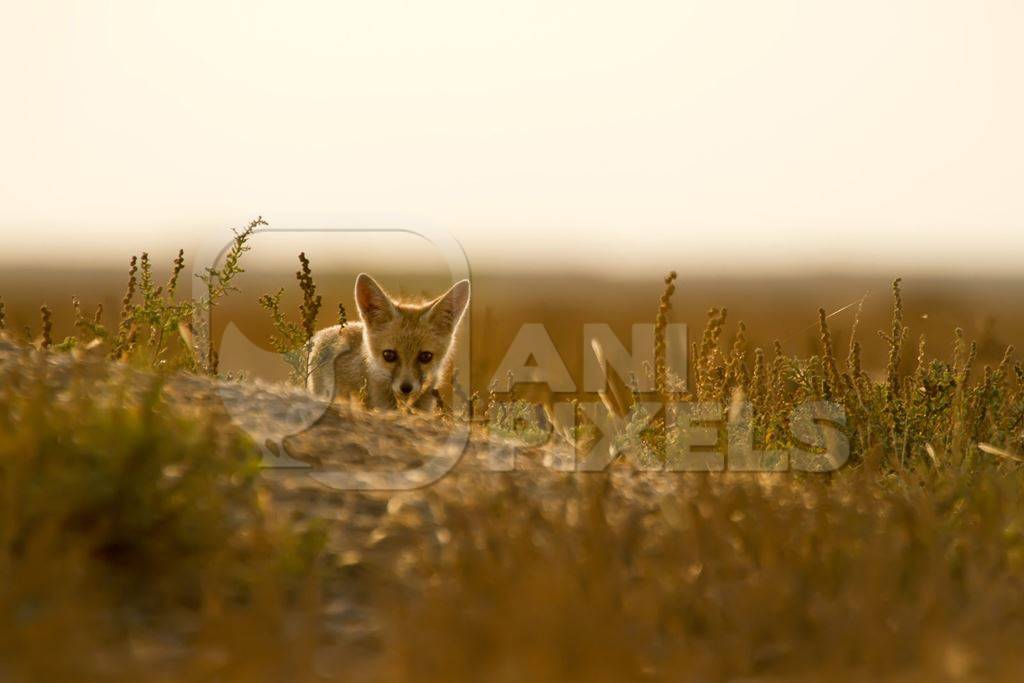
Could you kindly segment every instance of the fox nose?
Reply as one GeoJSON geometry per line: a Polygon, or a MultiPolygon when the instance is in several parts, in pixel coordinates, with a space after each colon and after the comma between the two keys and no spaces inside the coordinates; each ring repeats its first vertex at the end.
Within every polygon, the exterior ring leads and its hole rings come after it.
{"type": "Polygon", "coordinates": [[[405,382],[400,385],[400,389],[403,394],[409,394],[412,392],[413,388],[412,384],[408,383],[409,382],[405,382]]]}

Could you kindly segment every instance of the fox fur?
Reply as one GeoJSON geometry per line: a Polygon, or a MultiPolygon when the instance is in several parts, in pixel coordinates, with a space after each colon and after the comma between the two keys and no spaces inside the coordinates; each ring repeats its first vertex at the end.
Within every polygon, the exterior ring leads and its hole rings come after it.
{"type": "Polygon", "coordinates": [[[355,300],[361,321],[342,326],[337,325],[318,331],[311,340],[306,388],[319,398],[330,401],[350,397],[365,390],[368,407],[375,409],[415,408],[432,411],[436,404],[436,390],[449,380],[456,332],[469,303],[470,285],[468,280],[459,281],[437,299],[425,302],[402,301],[392,297],[371,277],[364,273],[356,277],[355,300]]]}

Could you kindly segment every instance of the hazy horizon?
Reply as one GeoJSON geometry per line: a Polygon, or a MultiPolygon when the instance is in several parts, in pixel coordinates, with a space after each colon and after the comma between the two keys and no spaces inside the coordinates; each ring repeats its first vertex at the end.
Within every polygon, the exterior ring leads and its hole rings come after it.
{"type": "Polygon", "coordinates": [[[813,269],[818,271],[1013,275],[1024,252],[1024,197],[1018,189],[1024,166],[1024,95],[1019,88],[1024,7],[1009,1],[964,2],[660,2],[639,6],[613,2],[516,3],[499,5],[453,0],[428,5],[255,2],[60,2],[9,6],[0,27],[5,107],[0,110],[4,162],[0,167],[0,262],[117,266],[144,248],[154,253],[189,252],[260,213],[275,227],[292,227],[305,215],[346,224],[369,217],[446,229],[461,242],[473,267],[620,272],[680,271],[767,274],[813,269]]]}

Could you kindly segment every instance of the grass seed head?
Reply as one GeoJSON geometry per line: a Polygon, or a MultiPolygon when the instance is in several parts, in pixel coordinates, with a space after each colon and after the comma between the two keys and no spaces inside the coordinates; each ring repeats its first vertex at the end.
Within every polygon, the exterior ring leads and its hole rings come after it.
{"type": "Polygon", "coordinates": [[[42,348],[50,348],[52,345],[52,313],[50,309],[47,305],[43,304],[40,309],[42,332],[41,342],[42,348]]]}
{"type": "Polygon", "coordinates": [[[304,252],[299,254],[300,268],[296,273],[303,295],[303,301],[300,306],[301,324],[307,340],[313,336],[316,328],[316,319],[322,304],[322,297],[316,293],[317,288],[311,273],[310,263],[304,252]]]}
{"type": "Polygon", "coordinates": [[[827,315],[824,308],[818,308],[820,339],[827,377],[825,379],[827,398],[841,391],[841,382],[831,334],[827,321],[827,315]]]}
{"type": "Polygon", "coordinates": [[[166,285],[166,290],[169,298],[173,298],[175,294],[180,274],[184,268],[185,263],[184,254],[184,250],[180,249],[177,256],[173,261],[172,272],[166,285]]]}
{"type": "Polygon", "coordinates": [[[664,397],[667,392],[666,336],[668,321],[668,314],[671,308],[671,298],[675,291],[676,271],[671,271],[664,279],[665,286],[660,298],[655,328],[655,378],[656,390],[664,397]]]}

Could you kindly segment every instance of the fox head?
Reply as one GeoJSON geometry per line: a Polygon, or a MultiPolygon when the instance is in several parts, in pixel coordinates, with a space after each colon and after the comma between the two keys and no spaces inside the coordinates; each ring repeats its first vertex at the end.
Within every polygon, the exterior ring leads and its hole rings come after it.
{"type": "Polygon", "coordinates": [[[364,327],[364,345],[370,373],[381,379],[388,379],[398,404],[410,404],[439,385],[449,364],[455,333],[469,302],[470,284],[468,280],[459,281],[437,299],[423,303],[407,303],[394,300],[368,275],[364,273],[357,277],[355,287],[355,299],[364,327]]]}

